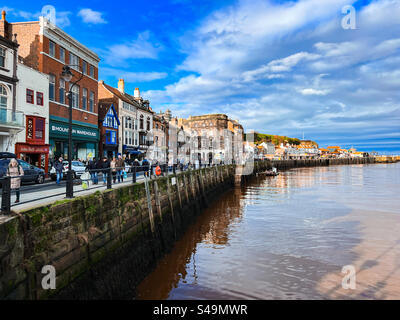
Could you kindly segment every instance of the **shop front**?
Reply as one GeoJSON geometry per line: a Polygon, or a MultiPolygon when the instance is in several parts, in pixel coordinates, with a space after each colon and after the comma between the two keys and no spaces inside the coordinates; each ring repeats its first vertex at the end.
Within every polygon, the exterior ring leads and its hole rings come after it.
{"type": "Polygon", "coordinates": [[[15,148],[15,153],[18,159],[21,159],[37,167],[45,170],[45,173],[48,173],[49,153],[49,145],[34,145],[23,143],[16,143],[15,148]]]}
{"type": "Polygon", "coordinates": [[[142,153],[139,149],[138,151],[138,147],[129,146],[125,145],[123,145],[123,152],[127,160],[133,160],[141,158],[140,155],[142,155],[142,153]]]}
{"type": "MultiPolygon", "coordinates": [[[[97,150],[99,139],[98,129],[94,127],[79,125],[74,122],[72,128],[72,159],[84,161],[97,156],[97,150]]],[[[61,157],[67,160],[68,156],[69,138],[69,126],[67,122],[55,121],[50,118],[49,144],[50,142],[50,156],[54,159],[61,157]]]]}

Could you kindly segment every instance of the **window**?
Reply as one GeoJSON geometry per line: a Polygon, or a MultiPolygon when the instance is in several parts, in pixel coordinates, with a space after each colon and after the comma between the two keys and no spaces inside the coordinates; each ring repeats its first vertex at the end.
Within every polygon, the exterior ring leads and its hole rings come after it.
{"type": "Polygon", "coordinates": [[[55,101],[55,83],[56,79],[55,75],[51,74],[49,76],[49,100],[54,101],[55,101]]]}
{"type": "Polygon", "coordinates": [[[65,49],[61,47],[60,48],[60,60],[65,63],[65,49]]]}
{"type": "Polygon", "coordinates": [[[36,95],[36,104],[40,106],[43,106],[44,105],[43,98],[43,93],[39,92],[37,92],[36,95]]]}
{"type": "Polygon", "coordinates": [[[94,96],[94,92],[91,91],[90,93],[89,106],[89,110],[90,112],[94,112],[94,100],[95,100],[94,96]]]}
{"type": "Polygon", "coordinates": [[[91,64],[90,67],[90,76],[94,78],[94,68],[91,64]]]}
{"type": "Polygon", "coordinates": [[[87,74],[87,62],[86,61],[82,61],[82,70],[83,74],[87,74]]]}
{"type": "Polygon", "coordinates": [[[50,41],[49,42],[49,54],[51,57],[55,57],[56,45],[54,42],[50,41]]]}
{"type": "Polygon", "coordinates": [[[75,55],[71,53],[69,53],[69,64],[72,66],[70,67],[76,70],[79,70],[79,58],[75,55]]]}
{"type": "Polygon", "coordinates": [[[26,118],[26,138],[27,142],[39,143],[43,143],[45,139],[45,120],[44,118],[32,117],[30,116],[26,118]]]}
{"type": "Polygon", "coordinates": [[[5,67],[6,51],[6,49],[2,47],[0,47],[0,67],[5,67]]]}
{"type": "Polygon", "coordinates": [[[60,103],[65,104],[65,80],[61,78],[60,79],[59,96],[59,101],[60,103]]]}
{"type": "Polygon", "coordinates": [[[35,139],[38,140],[44,140],[45,121],[45,120],[41,118],[36,118],[35,125],[35,139]]]}
{"type": "Polygon", "coordinates": [[[82,99],[82,109],[87,110],[87,89],[85,88],[83,88],[82,99]]]}
{"type": "Polygon", "coordinates": [[[4,85],[0,85],[0,108],[7,108],[8,96],[6,87],[4,85]]]}
{"type": "Polygon", "coordinates": [[[140,115],[140,128],[141,130],[144,129],[144,122],[143,115],[140,115]]]}
{"type": "Polygon", "coordinates": [[[32,104],[34,104],[34,91],[29,89],[27,89],[26,92],[26,102],[32,104]]]}
{"type": "Polygon", "coordinates": [[[75,85],[72,89],[72,106],[75,108],[79,108],[79,86],[75,85]]]}
{"type": "Polygon", "coordinates": [[[150,117],[147,117],[147,131],[150,131],[150,117]]]}
{"type": "Polygon", "coordinates": [[[108,130],[106,130],[106,144],[116,144],[116,131],[108,130]]]}

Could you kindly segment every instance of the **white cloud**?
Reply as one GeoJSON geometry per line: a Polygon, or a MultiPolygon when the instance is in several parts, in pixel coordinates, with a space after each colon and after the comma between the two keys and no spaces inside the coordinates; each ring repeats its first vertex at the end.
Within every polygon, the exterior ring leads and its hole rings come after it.
{"type": "Polygon", "coordinates": [[[329,93],[329,90],[321,90],[310,88],[307,88],[299,90],[300,93],[304,95],[325,95],[329,93]]]}
{"type": "Polygon", "coordinates": [[[83,22],[90,24],[105,24],[108,22],[101,16],[103,15],[101,12],[95,11],[89,8],[84,8],[86,9],[82,9],[78,12],[78,16],[80,16],[83,20],[83,22]]]}
{"type": "Polygon", "coordinates": [[[117,79],[123,78],[125,81],[130,82],[146,82],[161,79],[166,78],[168,74],[164,72],[134,72],[117,69],[104,67],[105,68],[101,68],[100,73],[101,71],[101,76],[113,77],[117,79]]]}
{"type": "Polygon", "coordinates": [[[127,42],[120,44],[116,44],[109,47],[107,51],[104,52],[106,62],[111,65],[116,65],[120,64],[125,61],[131,59],[157,59],[159,53],[162,49],[161,45],[154,41],[153,41],[151,33],[149,31],[145,31],[138,34],[137,39],[127,42]]]}

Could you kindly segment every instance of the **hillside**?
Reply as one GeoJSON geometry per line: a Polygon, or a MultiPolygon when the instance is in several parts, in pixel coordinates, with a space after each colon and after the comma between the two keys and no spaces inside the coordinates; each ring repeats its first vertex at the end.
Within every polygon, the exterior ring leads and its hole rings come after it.
{"type": "Polygon", "coordinates": [[[254,140],[255,144],[259,144],[263,142],[271,142],[276,145],[280,145],[282,143],[288,143],[296,145],[300,145],[300,139],[295,138],[291,138],[286,136],[273,135],[258,133],[254,133],[254,140]]]}

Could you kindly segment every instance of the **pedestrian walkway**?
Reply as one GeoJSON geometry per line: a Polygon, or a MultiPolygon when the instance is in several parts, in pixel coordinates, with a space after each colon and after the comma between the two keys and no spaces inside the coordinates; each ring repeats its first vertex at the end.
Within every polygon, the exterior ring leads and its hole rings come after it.
{"type": "MultiPolygon", "coordinates": [[[[12,193],[11,200],[11,210],[18,213],[38,207],[51,204],[57,201],[68,199],[65,197],[66,191],[66,182],[64,181],[59,185],[50,182],[40,185],[26,185],[21,188],[21,203],[15,204],[16,197],[15,193],[12,193]]],[[[101,179],[97,185],[96,185],[89,181],[89,187],[86,189],[83,188],[81,183],[74,185],[74,197],[84,196],[98,191],[105,191],[107,188],[107,184],[103,184],[101,179]]],[[[112,184],[112,188],[118,188],[130,185],[132,185],[132,174],[128,174],[128,178],[123,180],[124,182],[112,184]]],[[[144,181],[144,176],[141,174],[136,177],[137,182],[144,181]]],[[[0,215],[0,224],[2,216],[4,220],[4,216],[0,215]]],[[[0,200],[1,198],[1,192],[0,194],[0,200]]]]}

